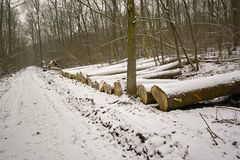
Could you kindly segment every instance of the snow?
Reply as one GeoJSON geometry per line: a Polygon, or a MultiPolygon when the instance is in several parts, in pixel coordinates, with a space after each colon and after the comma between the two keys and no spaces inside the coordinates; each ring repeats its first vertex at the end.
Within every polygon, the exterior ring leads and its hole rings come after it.
{"type": "MultiPolygon", "coordinates": [[[[9,159],[29,159],[33,160],[38,159],[67,159],[71,160],[78,159],[86,159],[90,160],[99,159],[137,159],[141,160],[148,159],[154,160],[161,159],[190,159],[194,160],[211,159],[226,160],[230,159],[234,160],[240,158],[240,132],[239,125],[226,123],[215,123],[216,106],[212,107],[206,104],[203,108],[181,110],[177,110],[166,113],[157,109],[155,105],[143,105],[138,98],[124,96],[120,97],[108,95],[97,91],[76,81],[65,78],[55,71],[42,72],[38,67],[29,67],[19,72],[11,77],[1,79],[0,90],[0,159],[6,160],[9,159]],[[219,145],[215,146],[207,130],[205,124],[199,115],[200,112],[204,115],[211,128],[219,137],[223,138],[226,144],[218,140],[219,145]]],[[[237,115],[239,120],[239,112],[218,110],[224,118],[233,119],[233,115],[237,115]]]]}

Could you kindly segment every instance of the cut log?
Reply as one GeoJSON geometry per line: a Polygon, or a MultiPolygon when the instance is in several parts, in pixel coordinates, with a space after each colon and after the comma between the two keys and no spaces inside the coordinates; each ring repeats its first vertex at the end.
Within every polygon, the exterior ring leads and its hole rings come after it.
{"type": "Polygon", "coordinates": [[[103,85],[103,89],[106,94],[108,89],[108,84],[105,82],[103,85]]]}
{"type": "Polygon", "coordinates": [[[104,92],[104,87],[106,84],[107,83],[102,80],[99,84],[99,88],[97,89],[101,92],[104,92]]]}
{"type": "MultiPolygon", "coordinates": [[[[147,74],[159,72],[163,71],[168,70],[179,68],[179,63],[178,61],[174,61],[176,62],[169,63],[162,65],[149,68],[145,69],[146,70],[137,71],[137,76],[139,76],[147,74]]],[[[188,61],[186,60],[182,60],[182,63],[186,63],[188,61]]]]}
{"type": "Polygon", "coordinates": [[[108,84],[105,92],[107,92],[107,94],[113,94],[114,92],[114,87],[108,84]]]}
{"type": "Polygon", "coordinates": [[[141,100],[144,104],[149,104],[156,103],[156,101],[153,96],[151,92],[151,89],[152,85],[144,85],[146,86],[142,85],[139,85],[137,89],[137,93],[141,100]]]}
{"type": "Polygon", "coordinates": [[[175,86],[171,85],[171,87],[167,85],[163,87],[159,86],[156,85],[152,87],[151,91],[153,96],[156,100],[159,105],[160,109],[164,111],[167,111],[180,108],[188,105],[197,103],[203,101],[209,100],[217,97],[226,96],[228,95],[240,93],[240,71],[235,71],[237,72],[234,72],[207,77],[177,82],[176,81],[175,86]]]}
{"type": "Polygon", "coordinates": [[[240,58],[236,58],[228,59],[218,60],[218,58],[214,59],[209,59],[205,60],[207,59],[201,60],[198,61],[201,62],[212,63],[216,63],[227,62],[231,62],[240,60],[240,58]]]}
{"type": "Polygon", "coordinates": [[[93,89],[94,88],[96,87],[94,82],[91,81],[90,85],[93,89]]]}
{"type": "Polygon", "coordinates": [[[76,79],[77,74],[76,76],[76,74],[70,74],[72,73],[68,74],[68,78],[71,79],[76,79]]]}
{"type": "Polygon", "coordinates": [[[96,80],[94,83],[96,91],[97,90],[99,90],[99,84],[96,80]]]}
{"type": "Polygon", "coordinates": [[[151,90],[152,86],[156,85],[163,86],[172,86],[168,83],[174,84],[174,82],[178,82],[178,80],[165,79],[151,80],[141,80],[141,79],[137,81],[138,83],[137,93],[141,100],[144,104],[150,104],[157,103],[151,92],[151,90]]]}
{"type": "Polygon", "coordinates": [[[139,78],[141,79],[137,79],[137,85],[141,85],[152,84],[152,86],[155,84],[164,84],[176,82],[180,81],[177,79],[143,79],[139,78]]]}
{"type": "Polygon", "coordinates": [[[171,70],[159,72],[160,73],[152,73],[141,76],[139,76],[139,78],[148,79],[171,79],[178,75],[181,75],[182,73],[181,69],[178,68],[178,69],[171,70]]]}
{"type": "Polygon", "coordinates": [[[100,81],[101,80],[111,80],[109,81],[113,80],[124,79],[126,78],[126,73],[120,73],[122,74],[117,74],[102,76],[91,76],[91,79],[94,80],[100,81]]]}
{"type": "Polygon", "coordinates": [[[65,77],[65,73],[62,69],[60,72],[60,74],[64,77],[65,77]]]}
{"type": "MultiPolygon", "coordinates": [[[[79,72],[81,72],[85,74],[89,74],[89,76],[98,76],[111,75],[115,74],[126,73],[127,69],[127,62],[123,61],[122,63],[114,64],[115,65],[103,64],[99,64],[86,66],[82,66],[73,68],[62,69],[63,72],[66,72],[70,74],[75,74],[79,72]]],[[[149,58],[151,59],[138,59],[137,62],[137,71],[147,69],[150,67],[155,67],[154,58],[149,58]]],[[[171,62],[176,61],[176,58],[167,58],[166,57],[165,62],[171,62]]]]}
{"type": "Polygon", "coordinates": [[[81,83],[86,84],[87,83],[87,79],[86,76],[82,75],[80,75],[81,83]]]}
{"type": "Polygon", "coordinates": [[[120,81],[116,81],[118,82],[114,82],[114,94],[118,96],[120,96],[124,93],[123,92],[122,86],[120,81]]]}
{"type": "MultiPolygon", "coordinates": [[[[122,66],[124,67],[119,66],[116,68],[111,68],[113,67],[104,68],[93,72],[88,73],[89,76],[103,76],[116,74],[125,73],[127,72],[127,66],[122,66]]],[[[137,65],[136,68],[137,72],[139,70],[143,70],[148,68],[156,66],[155,65],[155,63],[153,62],[144,64],[140,65],[137,65]]]]}
{"type": "Polygon", "coordinates": [[[71,75],[67,72],[64,73],[64,74],[66,78],[69,78],[70,76],[71,75]]]}
{"type": "Polygon", "coordinates": [[[91,86],[92,82],[93,83],[91,79],[88,77],[87,80],[87,85],[90,86],[91,86]]]}
{"type": "Polygon", "coordinates": [[[87,85],[93,87],[91,88],[95,88],[95,84],[88,76],[87,79],[87,85]]]}
{"type": "Polygon", "coordinates": [[[61,71],[62,68],[56,67],[49,67],[51,68],[47,67],[46,69],[51,70],[61,71]]]}
{"type": "Polygon", "coordinates": [[[77,81],[80,82],[81,82],[81,73],[77,73],[76,78],[77,81]]]}

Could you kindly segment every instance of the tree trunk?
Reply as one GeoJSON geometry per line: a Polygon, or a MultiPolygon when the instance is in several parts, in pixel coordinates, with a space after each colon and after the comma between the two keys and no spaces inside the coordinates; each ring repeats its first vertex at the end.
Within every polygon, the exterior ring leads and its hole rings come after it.
{"type": "Polygon", "coordinates": [[[131,95],[136,95],[136,28],[135,9],[135,5],[134,0],[127,0],[127,5],[128,21],[128,25],[127,40],[128,38],[127,45],[127,56],[128,60],[127,71],[127,93],[131,95]]]}

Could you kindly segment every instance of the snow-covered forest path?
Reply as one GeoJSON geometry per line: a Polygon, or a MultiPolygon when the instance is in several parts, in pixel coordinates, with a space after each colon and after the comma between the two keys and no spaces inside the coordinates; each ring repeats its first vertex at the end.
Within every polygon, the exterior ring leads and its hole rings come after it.
{"type": "Polygon", "coordinates": [[[16,77],[14,77],[7,91],[1,95],[0,104],[0,160],[21,159],[27,159],[31,160],[38,159],[47,159],[51,160],[58,159],[67,159],[71,160],[78,159],[85,160],[94,159],[121,159],[122,155],[122,151],[115,148],[106,141],[100,140],[96,134],[96,128],[89,124],[78,115],[74,115],[74,113],[66,109],[64,102],[58,94],[46,87],[46,83],[36,73],[36,68],[29,68],[22,72],[16,77]]]}
{"type": "Polygon", "coordinates": [[[237,119],[232,123],[215,123],[217,103],[203,104],[197,108],[190,108],[182,110],[175,110],[167,113],[158,110],[156,105],[143,105],[137,98],[130,98],[125,95],[119,97],[99,92],[86,85],[80,83],[75,80],[71,80],[63,77],[56,71],[51,71],[43,72],[40,68],[34,67],[29,67],[14,74],[10,77],[0,78],[0,160],[47,160],[45,159],[54,160],[106,160],[129,159],[149,160],[166,159],[185,159],[200,160],[205,159],[232,160],[240,158],[240,141],[239,114],[229,110],[219,110],[221,118],[230,119],[237,119]],[[225,141],[224,142],[216,138],[218,145],[213,145],[213,141],[206,129],[206,125],[198,113],[202,113],[214,132],[225,141]]]}

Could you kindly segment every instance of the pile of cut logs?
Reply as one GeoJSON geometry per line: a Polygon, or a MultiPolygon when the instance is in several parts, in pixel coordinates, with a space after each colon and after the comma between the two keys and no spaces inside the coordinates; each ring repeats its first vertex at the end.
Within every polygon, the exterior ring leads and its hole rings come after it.
{"type": "MultiPolygon", "coordinates": [[[[177,76],[182,74],[182,72],[178,65],[178,61],[175,59],[166,59],[164,64],[158,64],[156,65],[153,58],[150,59],[138,60],[136,70],[138,88],[137,93],[143,103],[146,104],[158,103],[161,110],[168,111],[211,99],[222,96],[234,94],[240,94],[240,71],[201,78],[181,81],[174,79],[177,76]]],[[[120,96],[124,93],[126,84],[127,61],[122,61],[121,63],[110,65],[100,65],[100,64],[67,69],[61,70],[62,75],[71,79],[75,79],[81,83],[86,84],[99,91],[120,96]]],[[[182,64],[188,64],[187,60],[183,59],[182,64]]]]}

